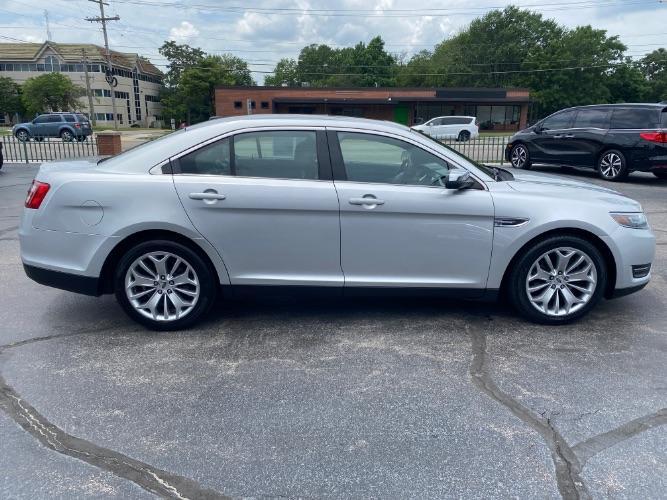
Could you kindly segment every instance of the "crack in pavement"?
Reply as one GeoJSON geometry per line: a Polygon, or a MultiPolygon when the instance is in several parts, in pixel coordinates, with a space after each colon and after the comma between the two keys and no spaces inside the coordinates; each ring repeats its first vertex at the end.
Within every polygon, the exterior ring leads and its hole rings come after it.
{"type": "MultiPolygon", "coordinates": [[[[162,470],[113,450],[99,446],[92,442],[69,434],[53,424],[26,401],[9,385],[0,372],[0,409],[16,423],[48,449],[76,459],[130,481],[148,491],[165,498],[190,499],[227,499],[228,497],[214,490],[204,488],[191,479],[162,470]]],[[[57,334],[19,341],[0,346],[0,355],[6,350],[48,340],[92,333],[89,330],[57,334]]],[[[94,330],[96,333],[112,328],[94,330]]]]}
{"type": "Polygon", "coordinates": [[[646,415],[625,423],[616,428],[609,431],[590,438],[575,445],[572,449],[577,455],[583,467],[588,460],[595,455],[621,442],[647,430],[667,424],[667,408],[663,408],[654,413],[646,415]]]}
{"type": "Polygon", "coordinates": [[[21,427],[47,448],[67,456],[72,457],[131,481],[146,490],[162,497],[184,499],[192,498],[203,499],[220,499],[229,498],[213,490],[203,488],[190,479],[170,473],[112,450],[97,445],[91,442],[71,435],[51,423],[7,384],[4,378],[0,374],[0,408],[21,427]]]}
{"type": "Polygon", "coordinates": [[[469,370],[474,385],[490,397],[507,408],[516,416],[541,435],[550,449],[556,472],[557,485],[562,497],[566,499],[590,499],[591,497],[581,475],[583,469],[587,461],[598,453],[640,433],[667,423],[667,408],[661,409],[654,413],[637,418],[607,432],[596,435],[573,446],[569,445],[553,424],[550,418],[544,418],[545,412],[539,416],[497,386],[486,369],[487,347],[485,334],[478,331],[471,331],[473,356],[469,370]]]}
{"type": "Polygon", "coordinates": [[[486,369],[486,336],[478,331],[471,331],[473,357],[469,369],[473,384],[490,397],[508,409],[516,416],[541,435],[550,450],[556,473],[557,486],[562,497],[568,499],[590,499],[591,497],[580,475],[581,467],[577,457],[561,435],[553,426],[549,419],[542,419],[511,396],[500,389],[492,379],[486,369]]]}

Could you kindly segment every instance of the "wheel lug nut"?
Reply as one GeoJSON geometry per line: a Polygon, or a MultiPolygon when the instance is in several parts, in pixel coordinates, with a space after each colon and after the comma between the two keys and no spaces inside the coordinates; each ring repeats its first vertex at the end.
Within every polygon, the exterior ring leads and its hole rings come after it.
{"type": "Polygon", "coordinates": [[[172,280],[170,280],[169,283],[169,285],[174,285],[174,281],[172,280]]]}
{"type": "Polygon", "coordinates": [[[162,294],[163,293],[161,289],[159,289],[158,292],[158,294],[162,294]]]}
{"type": "Polygon", "coordinates": [[[554,278],[554,276],[549,276],[549,280],[553,280],[554,278]]]}
{"type": "Polygon", "coordinates": [[[556,289],[556,285],[555,284],[551,286],[552,289],[556,289]]]}
{"type": "Polygon", "coordinates": [[[161,280],[165,280],[165,276],[163,275],[161,275],[160,278],[161,280]]]}
{"type": "Polygon", "coordinates": [[[154,286],[158,286],[159,283],[157,282],[159,281],[155,281],[153,282],[154,286]]]}
{"type": "Polygon", "coordinates": [[[170,290],[169,288],[167,291],[168,294],[171,294],[172,292],[171,288],[170,290]]]}
{"type": "Polygon", "coordinates": [[[561,284],[560,287],[560,289],[564,289],[565,285],[561,284]]]}

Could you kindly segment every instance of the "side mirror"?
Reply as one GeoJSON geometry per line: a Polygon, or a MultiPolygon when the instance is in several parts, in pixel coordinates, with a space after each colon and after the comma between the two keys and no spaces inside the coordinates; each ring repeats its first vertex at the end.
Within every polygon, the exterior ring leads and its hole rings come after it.
{"type": "Polygon", "coordinates": [[[535,133],[539,134],[542,133],[543,129],[542,124],[538,123],[539,124],[534,125],[533,129],[535,133]]]}
{"type": "Polygon", "coordinates": [[[445,180],[445,187],[448,189],[460,190],[467,189],[473,186],[475,182],[468,171],[463,169],[452,169],[448,174],[445,180]]]}

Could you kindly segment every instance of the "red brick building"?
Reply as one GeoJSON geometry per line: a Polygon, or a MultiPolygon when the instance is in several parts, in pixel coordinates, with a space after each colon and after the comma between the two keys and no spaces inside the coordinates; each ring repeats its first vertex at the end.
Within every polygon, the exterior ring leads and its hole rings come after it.
{"type": "Polygon", "coordinates": [[[420,123],[434,117],[451,115],[476,116],[482,130],[517,130],[526,126],[530,95],[527,89],[513,88],[509,89],[497,88],[323,88],[258,86],[254,87],[228,87],[222,86],[215,89],[215,107],[217,116],[235,116],[248,114],[285,113],[320,114],[354,116],[394,121],[408,125],[420,123]]]}

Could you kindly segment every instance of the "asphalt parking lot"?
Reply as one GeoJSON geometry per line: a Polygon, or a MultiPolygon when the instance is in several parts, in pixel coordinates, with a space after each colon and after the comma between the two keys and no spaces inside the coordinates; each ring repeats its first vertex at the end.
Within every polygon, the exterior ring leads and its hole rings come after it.
{"type": "MultiPolygon", "coordinates": [[[[127,319],[112,297],[90,298],[39,286],[25,277],[20,263],[17,227],[26,191],[37,167],[5,164],[0,181],[0,498],[141,498],[156,495],[180,498],[260,497],[487,498],[491,497],[588,498],[664,498],[667,482],[667,182],[642,173],[613,186],[642,203],[659,242],[650,286],[637,294],[603,303],[581,322],[559,328],[529,324],[501,305],[426,299],[330,300],[279,299],[217,304],[214,314],[197,329],[173,333],[147,332],[127,319]]],[[[600,183],[591,172],[560,172],[600,183]]]]}

